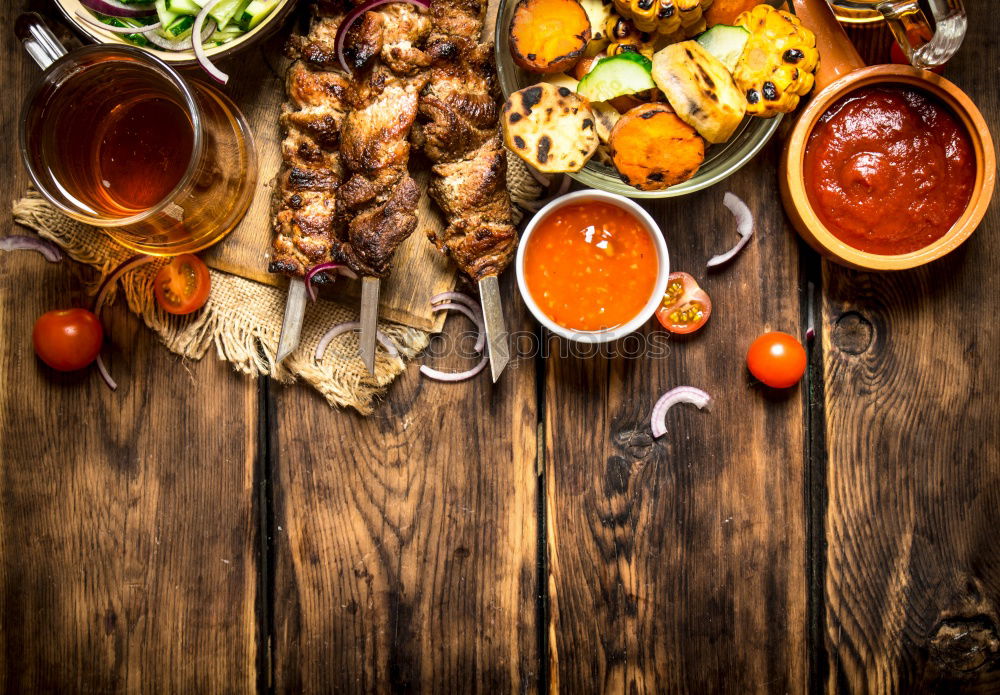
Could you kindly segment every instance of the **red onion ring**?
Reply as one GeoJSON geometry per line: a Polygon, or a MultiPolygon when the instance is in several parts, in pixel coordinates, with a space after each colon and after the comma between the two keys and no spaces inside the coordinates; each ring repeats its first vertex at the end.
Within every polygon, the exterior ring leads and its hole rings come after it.
{"type": "Polygon", "coordinates": [[[458,311],[471,320],[477,326],[477,340],[473,349],[478,353],[482,353],[485,343],[485,328],[483,319],[478,316],[473,309],[463,304],[447,302],[438,304],[432,307],[433,312],[453,310],[458,311]]]}
{"type": "Polygon", "coordinates": [[[96,366],[100,375],[107,385],[112,391],[116,391],[118,387],[117,383],[111,376],[100,354],[99,353],[95,360],[96,366]]]}
{"type": "Polygon", "coordinates": [[[314,303],[317,299],[316,292],[312,284],[312,279],[317,273],[333,270],[337,270],[338,274],[354,279],[358,279],[357,274],[344,264],[329,262],[325,262],[317,265],[308,270],[305,276],[305,283],[308,294],[314,303]]]}
{"type": "MultiPolygon", "coordinates": [[[[182,39],[176,40],[166,39],[156,32],[146,35],[146,39],[161,49],[171,51],[179,51],[192,50],[194,43],[193,41],[194,31],[190,35],[182,39]]],[[[214,33],[216,26],[215,19],[209,19],[202,31],[201,35],[201,41],[204,42],[214,33]]]]}
{"type": "Polygon", "coordinates": [[[8,251],[21,250],[30,250],[38,252],[50,263],[56,263],[62,260],[63,257],[61,252],[55,244],[37,237],[24,235],[10,235],[0,239],[0,250],[8,251]]]}
{"type": "Polygon", "coordinates": [[[707,268],[714,268],[727,262],[742,250],[752,236],[754,230],[753,217],[751,212],[742,199],[730,192],[725,192],[723,203],[736,219],[738,232],[741,238],[729,251],[712,257],[707,264],[707,268]]]}
{"type": "Polygon", "coordinates": [[[658,400],[653,409],[651,417],[651,425],[653,437],[658,438],[666,434],[666,414],[671,407],[679,403],[688,403],[694,405],[700,409],[710,410],[712,405],[712,398],[705,392],[692,386],[679,386],[667,392],[658,400]]]}
{"type": "MultiPolygon", "coordinates": [[[[192,42],[195,55],[199,64],[208,75],[222,85],[225,85],[228,81],[228,75],[217,68],[209,59],[205,51],[203,44],[203,39],[198,41],[192,42]]],[[[201,37],[204,24],[208,14],[220,0],[209,0],[202,8],[200,12],[196,15],[192,31],[192,36],[201,37]]]]}
{"type": "Polygon", "coordinates": [[[99,287],[94,304],[93,313],[98,316],[104,304],[110,289],[124,273],[159,259],[155,256],[143,255],[138,255],[130,258],[123,262],[112,271],[104,280],[99,287]]]}
{"type": "Polygon", "coordinates": [[[158,29],[163,25],[159,21],[155,23],[138,27],[118,27],[109,25],[99,21],[80,11],[75,12],[77,18],[97,28],[116,34],[143,34],[158,29]]]}
{"type": "MultiPolygon", "coordinates": [[[[131,257],[122,263],[110,273],[100,285],[94,303],[93,313],[100,318],[100,312],[103,307],[110,289],[124,273],[159,259],[155,256],[140,255],[131,257]]],[[[117,390],[117,384],[111,376],[99,353],[95,361],[101,377],[112,391],[117,390]]]]}
{"type": "Polygon", "coordinates": [[[460,372],[445,372],[434,369],[426,365],[420,366],[420,373],[427,377],[438,381],[447,382],[457,382],[469,379],[480,373],[485,367],[488,362],[488,356],[484,355],[478,364],[471,369],[460,372]]]}
{"type": "Polygon", "coordinates": [[[115,0],[80,0],[82,5],[93,11],[107,16],[118,17],[128,17],[132,18],[149,16],[156,13],[155,7],[153,3],[122,3],[115,0]]]}
{"type": "Polygon", "coordinates": [[[425,9],[429,8],[429,0],[370,0],[351,11],[340,24],[335,39],[335,48],[338,59],[345,72],[350,75],[352,71],[344,55],[346,36],[349,29],[363,14],[380,6],[397,2],[404,2],[418,6],[425,9]]]}
{"type": "Polygon", "coordinates": [[[479,302],[469,295],[455,291],[449,291],[440,293],[431,297],[430,302],[433,305],[448,301],[452,301],[457,302],[481,313],[481,307],[479,302]]]}
{"type": "MultiPolygon", "coordinates": [[[[328,345],[334,338],[343,333],[354,330],[360,330],[361,326],[359,321],[352,321],[335,325],[324,335],[320,339],[315,352],[315,360],[321,361],[328,345]]],[[[388,337],[378,329],[376,332],[376,339],[386,350],[391,357],[398,357],[398,350],[388,337]]]]}

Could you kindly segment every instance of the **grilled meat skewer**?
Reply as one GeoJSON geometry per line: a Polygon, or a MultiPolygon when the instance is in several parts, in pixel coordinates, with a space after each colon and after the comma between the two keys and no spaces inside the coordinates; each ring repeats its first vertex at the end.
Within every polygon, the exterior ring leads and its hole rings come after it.
{"type": "Polygon", "coordinates": [[[350,176],[339,191],[337,207],[338,216],[346,221],[346,233],[336,252],[338,258],[361,276],[384,277],[388,272],[393,251],[415,230],[417,221],[415,213],[420,194],[419,188],[407,171],[410,150],[409,135],[416,116],[419,94],[426,82],[427,56],[419,49],[430,30],[430,20],[412,5],[400,3],[386,5],[365,15],[351,32],[345,53],[359,70],[350,90],[351,110],[345,118],[341,134],[341,158],[350,176]]]}
{"type": "Polygon", "coordinates": [[[435,25],[425,49],[434,61],[419,107],[423,121],[416,134],[425,152],[433,162],[430,194],[447,216],[447,226],[441,232],[429,232],[430,240],[478,284],[483,308],[492,377],[495,383],[509,360],[509,347],[500,300],[497,276],[511,261],[517,242],[517,233],[511,221],[510,199],[506,188],[506,154],[500,139],[498,125],[498,93],[491,45],[479,43],[486,6],[486,0],[431,0],[431,17],[435,25]]]}
{"type": "Polygon", "coordinates": [[[431,15],[434,27],[428,39],[426,52],[435,60],[418,107],[422,118],[418,137],[425,153],[434,163],[430,194],[447,216],[447,227],[441,231],[428,233],[431,241],[454,260],[461,270],[477,282],[486,277],[498,275],[511,261],[517,242],[516,230],[511,221],[510,201],[506,186],[506,155],[498,129],[498,92],[491,45],[479,43],[486,6],[486,0],[431,0],[431,15]]]}
{"type": "Polygon", "coordinates": [[[344,14],[339,3],[323,2],[317,6],[307,35],[294,37],[287,46],[290,56],[296,58],[286,73],[286,91],[288,100],[284,106],[280,120],[285,137],[282,143],[283,166],[279,175],[272,258],[268,271],[300,277],[312,266],[332,260],[342,232],[336,213],[336,192],[346,175],[339,152],[341,125],[348,111],[348,78],[339,68],[333,41],[344,14]]]}

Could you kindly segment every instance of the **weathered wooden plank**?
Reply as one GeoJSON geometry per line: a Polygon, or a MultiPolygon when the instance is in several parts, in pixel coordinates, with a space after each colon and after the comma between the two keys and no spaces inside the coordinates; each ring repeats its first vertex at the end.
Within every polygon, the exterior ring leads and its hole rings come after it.
{"type": "MultiPolygon", "coordinates": [[[[373,417],[361,418],[352,412],[334,411],[305,389],[280,389],[275,396],[273,467],[276,484],[275,527],[274,682],[278,692],[380,692],[416,689],[432,693],[531,692],[537,688],[538,651],[535,636],[536,532],[536,419],[534,365],[529,359],[511,364],[499,385],[492,386],[486,373],[465,384],[438,384],[420,377],[415,364],[394,384],[373,417]]],[[[512,298],[512,276],[505,279],[508,319],[513,327],[524,323],[512,298]]],[[[464,319],[452,319],[445,332],[454,342],[464,319]]],[[[462,360],[450,359],[443,362],[455,369],[462,360]]]]}
{"type": "MultiPolygon", "coordinates": [[[[803,392],[797,388],[786,394],[765,393],[750,384],[743,360],[752,337],[768,329],[800,331],[796,238],[785,226],[775,187],[761,184],[775,179],[777,149],[773,144],[756,162],[722,186],[682,200],[651,206],[666,235],[673,270],[690,270],[714,298],[714,314],[703,332],[686,340],[669,340],[666,356],[601,358],[549,357],[546,380],[545,419],[553,683],[566,692],[802,692],[806,686],[806,600],[803,472],[803,392]],[[728,269],[706,275],[704,263],[710,256],[730,246],[735,236],[732,217],[720,204],[726,188],[742,196],[757,215],[757,237],[728,269]],[[680,407],[668,414],[668,435],[654,443],[648,420],[654,401],[666,390],[683,383],[705,388],[717,402],[711,414],[680,407]]],[[[665,336],[650,326],[643,334],[648,347],[665,336]]]]}
{"type": "MultiPolygon", "coordinates": [[[[122,387],[112,394],[94,371],[59,375],[35,360],[30,337],[34,319],[46,310],[89,303],[76,264],[49,265],[33,253],[0,254],[0,547],[0,692],[246,692],[256,689],[256,579],[254,506],[252,500],[256,426],[256,386],[214,360],[188,365],[165,351],[141,323],[118,306],[109,311],[107,324],[114,348],[109,365],[122,387]]],[[[0,65],[7,94],[0,107],[4,132],[15,133],[20,102],[36,72],[11,39],[0,48],[0,65]]],[[[8,202],[27,186],[13,136],[0,141],[5,203],[0,209],[0,227],[13,232],[8,202]]],[[[9,28],[22,2],[0,10],[0,23],[9,28]]]]}
{"type": "MultiPolygon", "coordinates": [[[[826,603],[828,690],[850,692],[997,692],[1000,688],[1000,553],[997,532],[1000,521],[1000,410],[1000,364],[995,347],[1000,336],[995,317],[1000,309],[1000,290],[994,280],[995,258],[1000,251],[1000,215],[995,206],[974,237],[951,256],[922,269],[889,275],[851,272],[828,263],[825,268],[826,298],[824,305],[828,480],[826,603]]],[[[949,65],[945,75],[963,87],[978,104],[996,134],[1000,107],[993,71],[982,69],[1000,59],[987,3],[965,3],[970,13],[969,34],[958,56],[949,65]]]]}

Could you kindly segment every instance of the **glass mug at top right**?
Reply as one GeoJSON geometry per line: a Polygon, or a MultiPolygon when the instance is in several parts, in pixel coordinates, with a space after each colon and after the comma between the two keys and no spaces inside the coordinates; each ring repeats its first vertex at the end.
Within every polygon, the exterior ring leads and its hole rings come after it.
{"type": "Polygon", "coordinates": [[[839,20],[849,23],[864,23],[885,20],[906,57],[914,67],[927,69],[942,65],[950,59],[962,44],[967,28],[967,19],[962,0],[828,0],[839,20]]]}

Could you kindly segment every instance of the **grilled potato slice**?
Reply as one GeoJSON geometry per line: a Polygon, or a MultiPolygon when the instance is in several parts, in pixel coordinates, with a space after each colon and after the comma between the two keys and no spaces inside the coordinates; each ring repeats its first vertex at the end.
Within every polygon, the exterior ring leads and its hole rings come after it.
{"type": "Polygon", "coordinates": [[[745,98],[735,85],[732,77],[724,65],[695,41],[686,41],[665,47],[653,56],[652,78],[680,118],[694,128],[708,142],[718,144],[728,140],[742,121],[747,107],[745,98]]]}
{"type": "Polygon", "coordinates": [[[564,86],[557,86],[543,82],[513,93],[505,104],[502,117],[502,126],[506,146],[538,171],[549,173],[574,172],[580,170],[594,153],[599,143],[595,116],[587,100],[564,86]]]}

